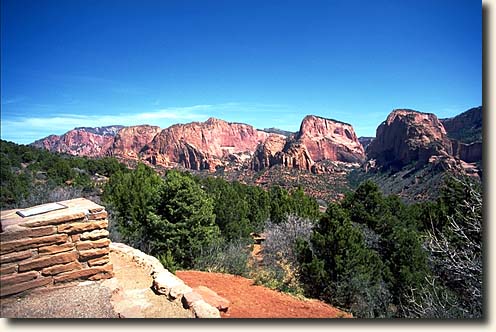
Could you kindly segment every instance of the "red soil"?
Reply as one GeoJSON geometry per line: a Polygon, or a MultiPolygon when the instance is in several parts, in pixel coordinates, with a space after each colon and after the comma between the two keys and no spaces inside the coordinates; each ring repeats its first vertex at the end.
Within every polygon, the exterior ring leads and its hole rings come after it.
{"type": "Polygon", "coordinates": [[[335,318],[350,317],[350,315],[342,311],[320,301],[314,300],[300,300],[287,294],[281,293],[262,286],[257,286],[253,284],[253,280],[233,275],[217,273],[211,273],[195,271],[177,271],[175,274],[191,287],[196,287],[202,285],[211,289],[221,296],[230,301],[230,306],[227,313],[221,313],[222,318],[335,318]]]}

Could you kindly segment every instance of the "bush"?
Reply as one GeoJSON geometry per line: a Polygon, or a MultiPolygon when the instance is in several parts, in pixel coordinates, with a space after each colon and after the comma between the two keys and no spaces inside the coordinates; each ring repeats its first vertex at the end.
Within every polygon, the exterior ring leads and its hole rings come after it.
{"type": "Polygon", "coordinates": [[[426,279],[422,287],[410,290],[410,295],[404,309],[408,316],[444,318],[481,318],[483,314],[483,296],[482,287],[483,283],[482,232],[482,192],[479,185],[466,178],[458,179],[452,178],[447,181],[447,185],[438,203],[447,213],[445,222],[439,224],[443,225],[442,230],[436,229],[428,230],[424,247],[430,252],[430,261],[433,271],[433,275],[426,279]]]}
{"type": "Polygon", "coordinates": [[[227,243],[216,243],[202,248],[199,254],[195,259],[193,268],[204,271],[226,273],[248,277],[250,272],[249,265],[251,241],[240,239],[242,240],[233,240],[227,243]]]}
{"type": "Polygon", "coordinates": [[[296,295],[303,295],[303,290],[299,280],[299,272],[300,266],[297,258],[296,245],[298,240],[308,241],[311,235],[314,222],[307,219],[291,214],[286,217],[286,221],[279,223],[275,223],[271,221],[267,221],[264,229],[265,239],[262,245],[263,265],[253,271],[252,276],[257,284],[262,284],[270,288],[296,295]]]}
{"type": "Polygon", "coordinates": [[[264,229],[265,238],[266,238],[263,244],[263,260],[266,265],[275,265],[276,262],[283,259],[293,266],[297,266],[297,261],[296,244],[298,239],[308,241],[312,233],[312,229],[315,222],[292,214],[286,217],[286,221],[282,223],[276,223],[268,221],[264,229]]]}

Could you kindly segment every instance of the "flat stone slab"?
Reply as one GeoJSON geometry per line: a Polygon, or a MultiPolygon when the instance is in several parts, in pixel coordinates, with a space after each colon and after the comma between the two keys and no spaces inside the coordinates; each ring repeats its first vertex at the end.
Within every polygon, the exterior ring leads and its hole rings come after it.
{"type": "Polygon", "coordinates": [[[26,209],[22,210],[18,210],[16,213],[22,217],[27,217],[31,216],[45,213],[57,210],[64,209],[68,208],[68,207],[62,204],[58,203],[47,203],[49,204],[45,204],[26,209]]]}
{"type": "Polygon", "coordinates": [[[5,231],[10,227],[14,225],[20,225],[26,227],[36,227],[62,223],[66,221],[85,217],[87,215],[98,212],[103,211],[104,207],[97,204],[87,199],[80,198],[70,200],[40,205],[27,209],[18,209],[2,211],[0,213],[0,231],[5,231]],[[47,209],[54,208],[54,204],[58,204],[66,208],[47,211],[47,209]],[[28,211],[26,216],[22,217],[18,212],[22,214],[26,211],[28,211]],[[32,214],[37,212],[46,211],[42,213],[32,214]]]}
{"type": "Polygon", "coordinates": [[[228,308],[229,308],[230,302],[226,299],[220,296],[214,291],[207,287],[203,286],[200,286],[193,288],[193,291],[202,297],[205,302],[216,308],[220,311],[227,312],[228,308]]]}

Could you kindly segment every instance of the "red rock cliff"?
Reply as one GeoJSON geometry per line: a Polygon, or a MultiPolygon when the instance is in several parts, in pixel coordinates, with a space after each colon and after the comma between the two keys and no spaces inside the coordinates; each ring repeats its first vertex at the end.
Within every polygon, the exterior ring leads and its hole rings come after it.
{"type": "Polygon", "coordinates": [[[426,164],[431,156],[446,156],[452,154],[452,150],[451,143],[442,124],[434,114],[424,113],[406,109],[400,109],[392,111],[385,121],[377,128],[376,137],[369,145],[367,149],[367,154],[370,159],[376,159],[377,166],[399,168],[412,162],[419,162],[422,164],[426,164]]]}
{"type": "Polygon", "coordinates": [[[287,142],[287,138],[284,136],[275,134],[271,134],[264,143],[259,144],[257,148],[254,153],[250,166],[252,170],[259,171],[265,168],[268,168],[276,164],[282,163],[282,161],[275,157],[277,153],[282,151],[284,147],[287,142]]]}
{"type": "Polygon", "coordinates": [[[109,135],[101,135],[89,132],[83,129],[73,129],[60,136],[55,135],[51,135],[43,139],[36,141],[32,145],[37,147],[44,148],[52,152],[65,153],[72,155],[95,157],[104,156],[112,144],[113,142],[113,136],[109,135]]]}
{"type": "Polygon", "coordinates": [[[296,138],[297,142],[305,146],[309,153],[311,158],[315,162],[325,160],[348,162],[361,162],[365,160],[365,153],[363,147],[359,141],[351,125],[341,122],[312,115],[309,115],[304,118],[301,124],[299,133],[296,138]]]}
{"type": "Polygon", "coordinates": [[[160,126],[141,125],[137,126],[132,126],[121,129],[116,135],[112,145],[107,154],[111,156],[116,156],[133,159],[138,159],[140,151],[148,144],[152,141],[155,136],[161,131],[160,126]]]}
{"type": "Polygon", "coordinates": [[[256,150],[251,163],[251,168],[256,171],[278,164],[291,168],[301,169],[312,171],[312,166],[317,162],[325,160],[347,162],[361,162],[365,160],[365,153],[363,148],[356,135],[352,126],[341,122],[316,116],[310,115],[304,118],[301,124],[299,132],[295,135],[286,138],[282,137],[268,138],[265,143],[261,144],[256,150]]]}
{"type": "Polygon", "coordinates": [[[238,153],[247,151],[252,152],[255,150],[258,144],[265,141],[269,134],[265,132],[257,130],[250,125],[237,123],[231,123],[213,118],[211,118],[204,122],[194,122],[186,124],[180,124],[174,125],[161,131],[144,150],[147,154],[147,158],[150,162],[169,166],[175,163],[179,164],[187,168],[198,169],[202,169],[207,168],[212,169],[219,159],[226,157],[233,153],[238,153]]]}

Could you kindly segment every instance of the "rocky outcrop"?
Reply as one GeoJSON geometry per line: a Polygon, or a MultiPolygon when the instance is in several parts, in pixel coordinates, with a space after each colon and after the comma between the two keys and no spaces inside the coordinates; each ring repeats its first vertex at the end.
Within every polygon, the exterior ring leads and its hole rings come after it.
{"type": "Polygon", "coordinates": [[[211,118],[204,122],[196,122],[185,124],[177,124],[163,130],[143,149],[146,159],[152,163],[170,166],[177,164],[187,168],[200,170],[203,169],[213,169],[220,159],[225,158],[232,154],[255,150],[258,144],[265,141],[270,134],[260,131],[249,125],[237,123],[231,123],[213,118],[211,118]]]}
{"type": "Polygon", "coordinates": [[[127,158],[135,160],[139,158],[139,154],[142,149],[153,140],[153,139],[161,130],[159,126],[142,125],[136,126],[124,127],[116,134],[111,147],[107,153],[109,156],[113,156],[127,158]]]}
{"type": "Polygon", "coordinates": [[[276,153],[275,158],[276,164],[280,164],[286,167],[290,168],[310,171],[312,166],[314,163],[306,146],[300,143],[290,143],[283,151],[276,153]]]}
{"type": "Polygon", "coordinates": [[[448,137],[468,144],[475,142],[482,142],[482,127],[483,123],[482,114],[482,106],[478,106],[480,107],[472,108],[454,117],[440,120],[444,127],[447,133],[448,137]]]}
{"type": "Polygon", "coordinates": [[[113,143],[115,134],[124,126],[107,126],[105,127],[80,127],[70,130],[61,136],[55,135],[51,135],[31,143],[33,146],[47,150],[52,152],[65,153],[75,156],[100,157],[105,155],[113,143]]]}
{"type": "Polygon", "coordinates": [[[483,146],[481,142],[474,142],[469,144],[460,142],[460,141],[452,139],[451,141],[452,143],[453,156],[466,162],[471,163],[482,161],[483,146]]]}
{"type": "Polygon", "coordinates": [[[114,136],[125,126],[119,125],[111,125],[113,126],[93,127],[77,127],[73,129],[77,130],[81,130],[95,134],[105,136],[114,136]]]}
{"type": "Polygon", "coordinates": [[[114,137],[110,131],[103,135],[98,134],[84,128],[80,128],[71,130],[60,136],[56,135],[51,135],[45,138],[36,141],[32,143],[33,146],[51,151],[51,152],[66,153],[72,155],[95,157],[104,156],[109,148],[113,145],[114,137]]]}
{"type": "Polygon", "coordinates": [[[329,160],[333,161],[354,162],[361,162],[365,160],[365,152],[356,135],[352,126],[348,124],[338,121],[311,115],[304,118],[301,124],[299,133],[296,138],[297,142],[304,145],[309,152],[310,156],[313,161],[329,160]]]}
{"type": "Polygon", "coordinates": [[[482,107],[475,107],[454,117],[440,120],[443,124],[446,130],[448,137],[451,139],[453,152],[453,156],[469,163],[482,161],[482,153],[483,149],[482,144],[482,107]]]}
{"type": "Polygon", "coordinates": [[[276,137],[269,137],[266,142],[258,146],[254,154],[251,164],[251,168],[256,171],[276,165],[281,165],[285,167],[311,171],[315,173],[324,172],[325,168],[319,167],[315,167],[315,163],[326,160],[331,161],[359,163],[365,160],[365,152],[354,131],[351,125],[341,122],[312,115],[304,117],[299,132],[286,138],[282,136],[276,137]]]}
{"type": "Polygon", "coordinates": [[[431,156],[445,156],[452,155],[452,147],[451,142],[447,135],[445,128],[434,114],[424,113],[406,109],[398,109],[390,113],[386,120],[377,128],[376,137],[370,144],[367,149],[367,154],[370,159],[375,159],[378,167],[398,169],[411,163],[416,163],[420,166],[427,163],[431,156]]]}
{"type": "MultiPolygon", "coordinates": [[[[247,124],[227,122],[219,119],[211,118],[204,122],[194,122],[186,124],[177,124],[162,130],[158,127],[147,125],[123,127],[115,134],[118,126],[95,128],[82,127],[72,130],[61,136],[53,135],[32,144],[52,151],[92,157],[112,156],[130,160],[144,159],[154,165],[170,167],[182,167],[195,170],[214,170],[220,167],[232,169],[251,169],[257,171],[276,165],[310,171],[314,163],[326,160],[342,162],[362,162],[365,158],[364,150],[351,125],[337,121],[311,115],[304,118],[297,133],[286,132],[271,128],[266,131],[258,130],[247,124]]],[[[319,172],[325,170],[319,167],[319,172]]]]}
{"type": "Polygon", "coordinates": [[[178,301],[187,309],[191,310],[195,317],[200,318],[220,318],[219,309],[227,311],[229,304],[227,300],[222,301],[221,297],[213,297],[216,301],[212,305],[207,302],[210,298],[204,298],[204,295],[196,292],[179,278],[163,267],[163,266],[157,258],[147,255],[139,250],[121,243],[110,243],[110,250],[127,256],[131,257],[134,262],[146,269],[153,279],[151,286],[157,294],[161,294],[171,301],[178,301]],[[217,307],[220,302],[222,305],[218,310],[217,307]]]}
{"type": "Polygon", "coordinates": [[[252,170],[259,171],[265,168],[268,168],[274,165],[282,162],[279,157],[275,158],[276,154],[281,152],[286,144],[287,140],[286,137],[279,135],[270,135],[265,142],[258,145],[254,153],[250,166],[252,170]]]}

